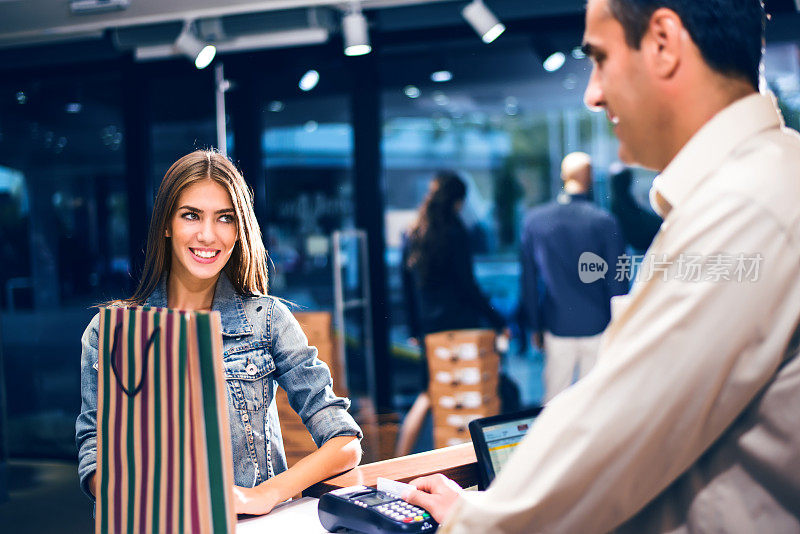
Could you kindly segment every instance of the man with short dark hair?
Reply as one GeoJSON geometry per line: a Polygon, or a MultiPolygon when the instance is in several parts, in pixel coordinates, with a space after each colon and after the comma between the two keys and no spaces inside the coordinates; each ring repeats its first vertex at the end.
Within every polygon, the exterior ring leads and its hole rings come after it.
{"type": "Polygon", "coordinates": [[[665,220],[630,295],[612,300],[612,320],[603,337],[597,365],[588,376],[549,403],[487,492],[463,492],[441,475],[419,479],[406,499],[427,509],[443,523],[442,533],[509,532],[650,532],[799,533],[800,524],[800,204],[800,135],[785,128],[772,94],[758,94],[758,74],[763,38],[764,14],[760,0],[588,0],[584,49],[595,63],[584,99],[590,107],[605,110],[619,139],[621,160],[662,171],[651,189],[651,203],[665,220]]]}

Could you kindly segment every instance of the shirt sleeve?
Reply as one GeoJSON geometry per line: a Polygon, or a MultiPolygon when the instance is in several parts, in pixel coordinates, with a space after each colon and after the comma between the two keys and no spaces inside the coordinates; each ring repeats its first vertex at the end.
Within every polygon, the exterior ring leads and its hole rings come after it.
{"type": "Polygon", "coordinates": [[[500,313],[492,307],[487,296],[480,289],[474,274],[474,260],[471,250],[469,237],[465,228],[458,228],[453,233],[451,246],[453,253],[452,265],[454,269],[453,273],[459,286],[463,291],[464,296],[480,314],[483,317],[487,319],[494,329],[499,331],[506,326],[506,321],[500,313]]]}
{"type": "Polygon", "coordinates": [[[408,325],[411,336],[415,337],[422,343],[424,335],[420,321],[418,291],[414,274],[408,264],[409,257],[411,252],[411,243],[410,238],[404,237],[402,249],[400,270],[408,325]]]}
{"type": "Polygon", "coordinates": [[[308,345],[308,341],[296,318],[283,303],[273,297],[270,326],[270,339],[277,372],[276,381],[287,393],[289,404],[298,413],[319,448],[332,437],[344,435],[363,437],[361,430],[347,410],[350,406],[350,401],[346,398],[336,396],[333,391],[331,374],[327,365],[318,358],[317,348],[308,345]]]}
{"type": "Polygon", "coordinates": [[[487,492],[467,492],[446,521],[442,533],[502,532],[607,532],[630,518],[689,468],[739,415],[778,369],[800,313],[800,254],[782,226],[767,211],[736,194],[722,194],[714,202],[685,212],[663,228],[650,250],[658,260],[672,262],[665,275],[654,269],[653,277],[638,280],[631,295],[615,299],[614,316],[602,342],[597,366],[583,379],[549,403],[487,492]],[[681,255],[701,255],[707,263],[723,253],[757,255],[762,258],[755,279],[686,281],[678,279],[681,255]]]}
{"type": "Polygon", "coordinates": [[[88,488],[88,479],[96,470],[97,444],[97,385],[98,341],[99,313],[91,321],[83,333],[81,340],[81,410],[76,422],[76,443],[78,451],[78,473],[81,488],[87,496],[94,500],[88,488]]]}
{"type": "Polygon", "coordinates": [[[530,232],[527,227],[523,231],[520,247],[520,261],[522,270],[520,280],[520,298],[522,302],[521,308],[523,313],[524,324],[530,328],[532,333],[541,332],[543,328],[542,322],[540,317],[541,309],[539,305],[540,297],[538,287],[538,271],[535,260],[535,255],[534,246],[530,232]]]}

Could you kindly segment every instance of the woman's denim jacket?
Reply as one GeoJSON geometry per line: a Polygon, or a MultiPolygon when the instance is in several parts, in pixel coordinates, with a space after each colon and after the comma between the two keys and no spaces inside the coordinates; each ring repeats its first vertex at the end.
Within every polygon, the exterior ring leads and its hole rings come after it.
{"type": "MultiPolygon", "coordinates": [[[[300,416],[318,447],[334,436],[350,435],[362,437],[361,430],[347,411],[350,404],[348,399],[334,396],[329,368],[317,358],[317,349],[308,345],[307,339],[296,319],[282,302],[271,296],[239,296],[223,271],[219,277],[212,306],[221,316],[224,353],[223,357],[227,391],[233,455],[234,479],[236,485],[252,487],[287,469],[275,399],[276,383],[287,392],[290,405],[300,416]]],[[[76,423],[76,440],[79,453],[79,475],[81,486],[88,495],[88,478],[96,469],[96,408],[99,314],[92,319],[82,337],[81,378],[82,408],[76,423]]],[[[148,298],[146,306],[167,307],[166,277],[148,298]]]]}

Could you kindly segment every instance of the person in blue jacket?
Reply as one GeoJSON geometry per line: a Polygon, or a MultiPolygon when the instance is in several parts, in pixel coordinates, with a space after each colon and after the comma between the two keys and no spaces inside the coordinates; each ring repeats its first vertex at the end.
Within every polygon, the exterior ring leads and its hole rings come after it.
{"type": "Polygon", "coordinates": [[[532,331],[532,343],[544,351],[546,360],[544,372],[545,400],[549,400],[590,371],[596,360],[602,334],[611,319],[610,301],[613,297],[627,293],[628,287],[627,279],[617,276],[617,269],[625,254],[623,235],[614,216],[593,204],[591,196],[593,173],[590,155],[580,152],[573,152],[564,158],[562,164],[563,190],[554,201],[532,208],[526,215],[521,238],[520,251],[522,271],[520,292],[526,326],[532,331]],[[600,265],[606,269],[596,276],[588,269],[600,265]]]}

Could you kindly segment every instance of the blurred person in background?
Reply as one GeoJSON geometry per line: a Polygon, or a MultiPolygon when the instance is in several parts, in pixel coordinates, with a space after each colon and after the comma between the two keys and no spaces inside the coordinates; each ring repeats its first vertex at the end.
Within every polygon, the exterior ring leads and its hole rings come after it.
{"type": "MultiPolygon", "coordinates": [[[[428,334],[441,331],[482,328],[488,326],[509,336],[506,320],[492,306],[479,287],[473,271],[474,265],[470,234],[459,216],[468,192],[464,182],[454,171],[444,170],[436,174],[419,209],[417,218],[404,241],[402,255],[402,277],[409,328],[414,345],[418,343],[425,357],[424,337],[428,334]]],[[[408,454],[415,441],[431,403],[425,391],[418,396],[407,416],[398,440],[397,454],[408,454]]],[[[519,402],[518,387],[502,374],[499,388],[504,411],[517,409],[519,402]]],[[[423,357],[423,369],[420,383],[427,389],[428,378],[427,359],[423,357]]]]}
{"type": "Polygon", "coordinates": [[[633,173],[631,169],[626,167],[613,169],[610,178],[610,211],[616,218],[621,228],[626,244],[631,247],[634,254],[641,255],[648,249],[660,227],[662,220],[657,214],[639,205],[632,193],[633,173]]]}
{"type": "Polygon", "coordinates": [[[532,333],[532,343],[545,353],[544,385],[546,402],[588,373],[596,361],[601,335],[611,319],[610,301],[612,297],[627,293],[628,284],[614,276],[618,260],[624,253],[622,233],[614,216],[593,204],[591,196],[592,168],[590,155],[576,151],[563,158],[561,172],[564,188],[555,201],[531,209],[525,218],[520,248],[522,271],[521,281],[522,319],[532,333]],[[588,280],[581,271],[588,255],[592,263],[606,263],[604,275],[588,280]]]}
{"type": "Polygon", "coordinates": [[[404,290],[406,297],[410,333],[422,345],[426,334],[439,331],[480,328],[487,326],[501,332],[506,326],[506,321],[491,305],[488,298],[481,292],[474,275],[473,254],[469,232],[460,217],[467,191],[465,182],[453,171],[439,171],[431,182],[428,192],[419,209],[417,219],[404,243],[402,257],[404,290]]]}

